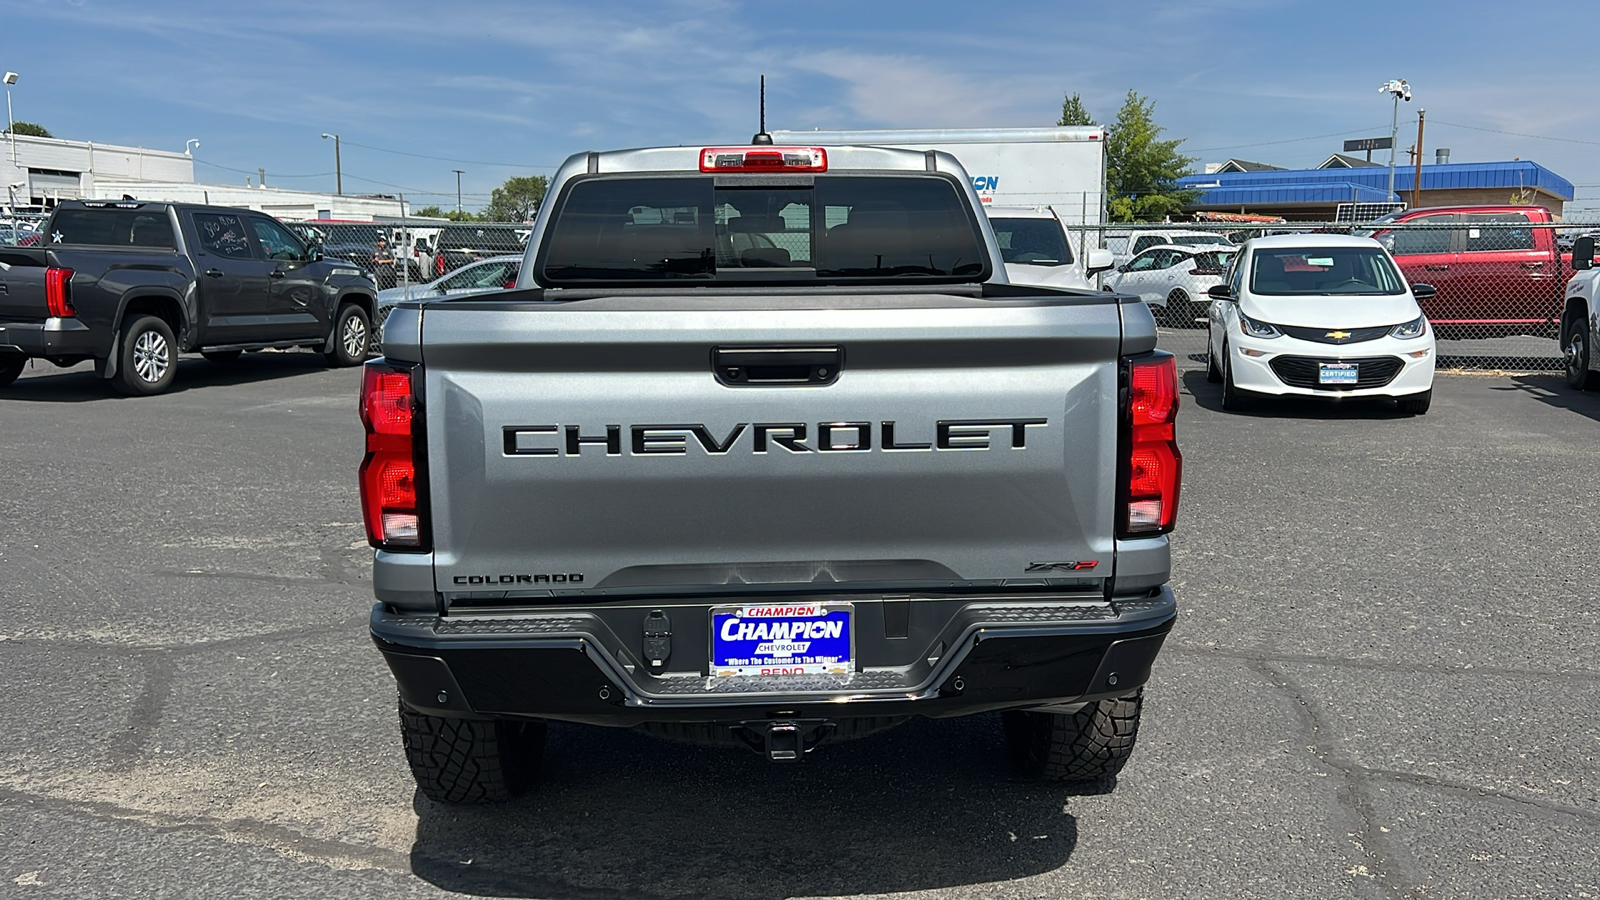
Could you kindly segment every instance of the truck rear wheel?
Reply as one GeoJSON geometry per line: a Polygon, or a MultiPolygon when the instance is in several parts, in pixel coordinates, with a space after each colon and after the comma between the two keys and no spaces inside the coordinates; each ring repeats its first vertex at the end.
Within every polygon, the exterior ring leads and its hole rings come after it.
{"type": "Polygon", "coordinates": [[[177,348],[171,327],[163,320],[155,316],[141,314],[124,323],[118,349],[119,356],[116,386],[122,392],[131,395],[150,395],[164,392],[172,386],[176,374],[177,348]]]}
{"type": "Polygon", "coordinates": [[[17,379],[26,366],[28,358],[20,353],[6,352],[0,352],[0,387],[5,387],[17,379]]]}
{"type": "Polygon", "coordinates": [[[477,720],[430,716],[400,702],[399,711],[402,734],[408,762],[420,790],[432,801],[449,804],[493,803],[508,800],[526,791],[536,779],[547,727],[543,721],[477,720]]]}
{"type": "Polygon", "coordinates": [[[1006,711],[1001,715],[1009,752],[1018,765],[1030,776],[1053,782],[1091,782],[1109,778],[1119,773],[1130,757],[1135,746],[1142,704],[1141,689],[1129,695],[1088,703],[1074,713],[1057,713],[1026,711],[1006,711]]]}

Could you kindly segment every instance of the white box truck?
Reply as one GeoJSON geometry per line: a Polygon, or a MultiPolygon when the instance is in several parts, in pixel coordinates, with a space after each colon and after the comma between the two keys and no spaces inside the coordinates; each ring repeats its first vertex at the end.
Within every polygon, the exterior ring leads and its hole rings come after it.
{"type": "Polygon", "coordinates": [[[868,145],[951,152],[963,166],[986,209],[1007,209],[1007,216],[1021,218],[1028,209],[1051,212],[1064,228],[1074,258],[1065,264],[1044,265],[1007,257],[1007,271],[1013,282],[1086,288],[1099,269],[1100,259],[1089,260],[1084,250],[1099,247],[1098,232],[1080,226],[1098,227],[1103,221],[1105,202],[1105,134],[1103,126],[1053,127],[897,130],[772,131],[773,141],[779,145],[868,145]]]}
{"type": "Polygon", "coordinates": [[[981,201],[987,206],[1016,207],[1051,207],[1066,225],[1099,225],[1103,220],[1105,177],[1105,129],[1100,126],[964,129],[806,131],[772,131],[772,137],[778,145],[871,145],[947,151],[954,155],[970,175],[981,201]]]}

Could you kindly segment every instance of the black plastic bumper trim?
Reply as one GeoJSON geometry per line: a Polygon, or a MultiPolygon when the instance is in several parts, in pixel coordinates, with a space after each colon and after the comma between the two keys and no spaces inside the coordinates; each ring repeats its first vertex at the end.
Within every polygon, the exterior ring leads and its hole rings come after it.
{"type": "Polygon", "coordinates": [[[373,639],[390,664],[406,702],[429,714],[449,716],[532,717],[621,726],[652,722],[737,722],[757,711],[781,708],[787,716],[841,718],[896,715],[955,716],[985,711],[1091,700],[1128,693],[1147,682],[1156,655],[1177,617],[1169,589],[1164,589],[1156,618],[1136,614],[1118,622],[985,623],[969,630],[924,685],[899,686],[863,678],[859,684],[789,694],[688,692],[666,696],[641,690],[594,637],[577,634],[506,635],[502,640],[436,638],[422,622],[401,630],[374,611],[373,639]]]}

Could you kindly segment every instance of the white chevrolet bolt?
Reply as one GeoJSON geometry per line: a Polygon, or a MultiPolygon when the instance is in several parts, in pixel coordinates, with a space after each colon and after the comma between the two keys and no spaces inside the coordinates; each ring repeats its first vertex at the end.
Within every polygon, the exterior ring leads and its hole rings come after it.
{"type": "Polygon", "coordinates": [[[1417,302],[1432,297],[1435,289],[1427,284],[1409,285],[1388,253],[1373,239],[1335,235],[1301,234],[1262,237],[1245,242],[1232,262],[1222,285],[1211,288],[1208,346],[1208,380],[1223,383],[1223,408],[1237,411],[1257,396],[1358,397],[1395,397],[1402,412],[1420,415],[1430,408],[1436,349],[1433,331],[1417,302]]]}

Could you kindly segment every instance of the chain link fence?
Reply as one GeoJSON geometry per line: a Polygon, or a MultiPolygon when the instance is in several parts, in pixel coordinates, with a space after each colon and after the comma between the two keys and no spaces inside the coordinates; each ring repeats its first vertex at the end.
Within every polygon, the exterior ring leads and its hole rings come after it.
{"type": "Polygon", "coordinates": [[[371,274],[379,290],[373,317],[373,351],[381,351],[382,326],[395,305],[405,299],[489,291],[507,288],[515,282],[532,225],[520,223],[447,222],[431,219],[398,219],[379,222],[285,221],[286,225],[323,253],[324,258],[343,260],[371,274]]]}
{"type": "MultiPolygon", "coordinates": [[[[1409,283],[1434,285],[1437,295],[1420,303],[1436,334],[1439,368],[1518,372],[1560,371],[1564,288],[1572,273],[1572,243],[1580,235],[1600,236],[1600,223],[1506,221],[1508,213],[1484,214],[1500,221],[1472,221],[1466,213],[1444,224],[1254,223],[1186,223],[1155,225],[1111,225],[1079,229],[1083,246],[1111,249],[1118,267],[1099,277],[1102,288],[1139,295],[1157,316],[1162,347],[1176,354],[1182,366],[1205,366],[1211,303],[1207,290],[1222,283],[1242,244],[1253,237],[1278,234],[1354,234],[1373,237],[1389,249],[1409,283]]],[[[1328,303],[1361,304],[1358,296],[1329,296],[1328,303]]]]}
{"type": "Polygon", "coordinates": [[[0,246],[34,246],[43,244],[42,229],[45,217],[40,215],[25,213],[12,214],[0,212],[0,246]]]}
{"type": "MultiPolygon", "coordinates": [[[[1204,366],[1211,301],[1207,289],[1221,284],[1245,240],[1275,234],[1357,234],[1375,237],[1391,251],[1408,281],[1434,285],[1437,295],[1421,304],[1436,332],[1439,368],[1519,372],[1559,371],[1563,366],[1561,345],[1564,288],[1572,273],[1572,241],[1583,233],[1600,237],[1600,222],[1533,223],[1522,221],[1453,221],[1446,224],[1258,223],[1194,223],[1069,226],[1074,245],[1111,249],[1118,268],[1097,278],[1101,288],[1139,295],[1157,316],[1161,346],[1177,355],[1183,367],[1204,366]]],[[[372,274],[380,290],[377,332],[392,305],[404,298],[496,290],[514,281],[531,228],[527,223],[445,222],[425,218],[375,222],[304,221],[286,223],[330,258],[342,259],[372,274]]],[[[1328,297],[1329,302],[1359,304],[1358,297],[1328,297]]]]}

